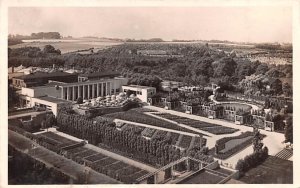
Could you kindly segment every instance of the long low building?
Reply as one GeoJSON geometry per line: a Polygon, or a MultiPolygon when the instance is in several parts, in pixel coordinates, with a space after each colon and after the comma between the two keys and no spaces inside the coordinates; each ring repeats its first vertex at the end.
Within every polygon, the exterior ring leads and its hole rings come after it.
{"type": "Polygon", "coordinates": [[[92,81],[78,82],[69,83],[57,82],[53,81],[43,86],[33,87],[27,88],[23,87],[19,93],[21,101],[21,106],[26,107],[41,106],[52,110],[55,115],[57,114],[57,107],[72,102],[76,101],[80,97],[87,100],[108,95],[113,95],[117,94],[122,91],[122,86],[127,84],[128,80],[127,78],[120,77],[116,77],[112,79],[90,80],[92,81]]]}

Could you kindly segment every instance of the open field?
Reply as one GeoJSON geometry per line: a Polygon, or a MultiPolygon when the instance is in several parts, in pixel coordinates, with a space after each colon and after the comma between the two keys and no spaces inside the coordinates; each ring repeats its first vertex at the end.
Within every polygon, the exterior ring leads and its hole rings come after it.
{"type": "Polygon", "coordinates": [[[94,48],[94,52],[96,52],[107,47],[122,44],[119,42],[109,42],[99,41],[79,40],[47,40],[43,41],[42,40],[38,41],[26,42],[20,44],[9,46],[9,48],[14,48],[29,47],[38,47],[42,49],[43,49],[45,45],[52,45],[55,49],[59,49],[60,50],[62,54],[71,52],[75,52],[79,50],[87,50],[93,48],[94,48]]]}
{"type": "Polygon", "coordinates": [[[280,184],[292,184],[293,182],[293,162],[288,160],[284,160],[273,156],[269,156],[262,164],[250,170],[240,179],[239,180],[246,183],[251,184],[275,184],[273,183],[280,184]]]}

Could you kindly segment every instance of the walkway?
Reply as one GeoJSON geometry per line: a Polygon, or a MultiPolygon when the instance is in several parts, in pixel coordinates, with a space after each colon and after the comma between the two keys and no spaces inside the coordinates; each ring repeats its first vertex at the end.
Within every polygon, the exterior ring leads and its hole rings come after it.
{"type": "MultiPolygon", "coordinates": [[[[211,137],[207,137],[207,147],[212,148],[215,144],[218,139],[226,137],[236,136],[240,134],[242,132],[251,131],[252,133],[253,129],[254,128],[242,125],[237,125],[232,122],[227,121],[218,119],[210,119],[208,118],[195,115],[188,114],[176,111],[170,110],[168,110],[161,108],[153,106],[144,106],[144,108],[150,109],[156,111],[164,113],[167,113],[200,121],[215,124],[232,128],[238,129],[241,131],[234,132],[236,133],[221,135],[215,135],[211,137]]],[[[268,147],[269,151],[269,155],[275,155],[285,147],[282,141],[284,141],[284,134],[275,132],[272,132],[264,130],[260,130],[260,133],[265,134],[266,136],[263,141],[264,145],[268,147]]],[[[224,162],[229,163],[233,166],[237,163],[238,159],[242,158],[249,154],[253,152],[253,150],[251,146],[249,146],[249,147],[225,160],[223,160],[224,162]]]]}
{"type": "MultiPolygon", "coordinates": [[[[50,167],[52,167],[57,170],[75,179],[81,176],[85,176],[85,173],[87,169],[86,167],[75,162],[45,148],[38,145],[31,140],[15,132],[8,130],[8,141],[10,145],[19,151],[26,153],[38,161],[39,161],[50,167]]],[[[89,168],[88,179],[88,184],[116,184],[120,183],[120,182],[109,177],[105,175],[99,173],[89,168]]]]}
{"type": "MultiPolygon", "coordinates": [[[[157,169],[153,167],[140,162],[134,160],[123,156],[109,151],[93,145],[91,144],[86,144],[84,147],[98,152],[102,154],[106,155],[110,157],[128,164],[134,166],[138,168],[140,168],[149,172],[153,172],[157,170],[157,169]]],[[[80,139],[79,139],[70,135],[58,131],[54,128],[52,128],[51,131],[54,132],[54,133],[67,138],[79,142],[84,140],[80,139]]]]}

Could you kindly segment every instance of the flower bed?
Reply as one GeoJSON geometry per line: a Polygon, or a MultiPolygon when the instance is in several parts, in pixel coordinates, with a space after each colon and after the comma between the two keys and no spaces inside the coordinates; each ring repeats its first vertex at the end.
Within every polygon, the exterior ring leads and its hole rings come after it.
{"type": "MultiPolygon", "coordinates": [[[[252,141],[253,133],[248,131],[249,132],[242,133],[241,135],[232,137],[226,137],[221,139],[216,142],[216,147],[215,147],[210,150],[210,154],[214,155],[217,158],[222,159],[226,159],[242,150],[252,144],[252,141]],[[215,153],[216,149],[217,146],[218,152],[217,154],[215,153]],[[229,144],[225,144],[228,143],[229,141],[229,144]]],[[[265,137],[265,135],[262,135],[262,137],[265,137]]]]}
{"type": "Polygon", "coordinates": [[[166,121],[150,116],[143,113],[139,113],[138,111],[134,110],[128,110],[130,111],[114,113],[105,115],[105,117],[107,117],[115,119],[120,119],[128,121],[136,122],[150,125],[175,130],[191,133],[198,134],[200,134],[196,132],[182,127],[181,127],[173,123],[166,121]]]}
{"type": "Polygon", "coordinates": [[[84,159],[89,161],[91,162],[94,162],[102,159],[108,156],[103,155],[99,153],[98,154],[91,156],[90,156],[84,159]]]}
{"type": "Polygon", "coordinates": [[[181,117],[176,115],[164,113],[160,113],[162,114],[155,114],[163,118],[165,118],[174,121],[178,123],[187,125],[200,130],[206,131],[210,133],[218,135],[219,134],[229,134],[238,131],[238,129],[234,129],[232,128],[226,127],[219,125],[200,121],[191,119],[185,117],[181,117]]]}
{"type": "Polygon", "coordinates": [[[219,135],[220,134],[230,134],[235,132],[239,130],[237,129],[236,129],[225,127],[221,127],[221,126],[219,127],[207,127],[201,128],[201,130],[209,132],[213,134],[219,135]]]}

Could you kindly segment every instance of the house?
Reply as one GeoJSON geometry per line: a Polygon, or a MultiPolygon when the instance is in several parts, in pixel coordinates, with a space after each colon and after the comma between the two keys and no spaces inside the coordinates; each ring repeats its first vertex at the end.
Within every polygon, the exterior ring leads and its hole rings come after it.
{"type": "Polygon", "coordinates": [[[123,92],[127,93],[128,92],[133,94],[143,102],[147,102],[147,100],[148,98],[154,96],[152,95],[156,94],[156,88],[154,87],[143,86],[135,85],[131,85],[127,86],[122,86],[122,88],[123,92]]]}

